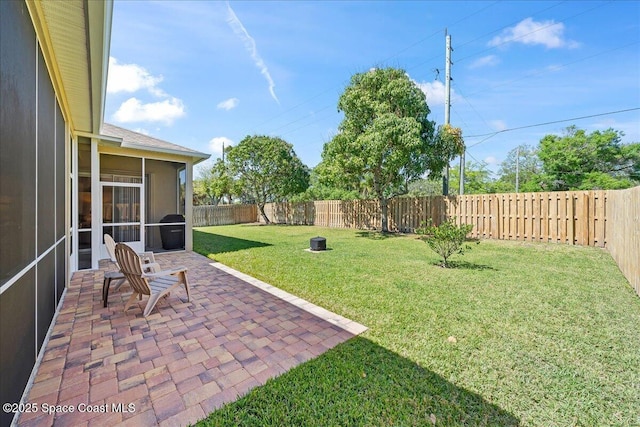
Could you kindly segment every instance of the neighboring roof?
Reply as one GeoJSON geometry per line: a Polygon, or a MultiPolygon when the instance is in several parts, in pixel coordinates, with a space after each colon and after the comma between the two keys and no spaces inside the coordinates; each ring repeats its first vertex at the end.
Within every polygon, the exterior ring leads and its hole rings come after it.
{"type": "Polygon", "coordinates": [[[126,148],[179,155],[193,158],[194,164],[198,163],[209,158],[211,154],[206,154],[195,150],[155,138],[110,124],[104,123],[101,131],[101,135],[121,140],[120,146],[126,148]]]}
{"type": "Polygon", "coordinates": [[[106,82],[110,41],[112,12],[113,4],[112,0],[98,1],[75,0],[61,1],[41,1],[27,0],[26,4],[31,14],[36,32],[60,102],[73,132],[97,133],[102,122],[106,90],[106,82]]]}

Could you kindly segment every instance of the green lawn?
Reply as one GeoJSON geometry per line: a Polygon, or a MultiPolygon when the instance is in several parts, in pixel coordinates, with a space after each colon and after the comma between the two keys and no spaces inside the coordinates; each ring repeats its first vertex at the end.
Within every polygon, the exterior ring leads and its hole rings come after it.
{"type": "Polygon", "coordinates": [[[453,256],[454,270],[437,267],[438,257],[414,235],[384,236],[364,231],[297,226],[236,225],[195,229],[194,250],[369,327],[368,332],[281,376],[212,414],[202,425],[336,425],[431,425],[435,425],[640,426],[640,298],[634,293],[607,252],[602,249],[502,241],[482,241],[463,256],[453,256]],[[310,237],[326,236],[328,252],[307,253],[310,237]]]}

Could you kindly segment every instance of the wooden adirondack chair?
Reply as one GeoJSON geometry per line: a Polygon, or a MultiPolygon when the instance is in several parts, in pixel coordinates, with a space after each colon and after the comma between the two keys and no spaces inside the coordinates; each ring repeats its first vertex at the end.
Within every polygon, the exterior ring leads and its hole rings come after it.
{"type": "Polygon", "coordinates": [[[149,295],[143,314],[146,318],[161,297],[167,295],[174,289],[183,284],[187,294],[187,301],[191,300],[190,299],[186,268],[180,268],[150,273],[143,272],[143,265],[139,255],[127,245],[122,243],[117,243],[115,249],[116,258],[122,272],[130,284],[133,290],[132,294],[125,306],[125,311],[135,302],[136,298],[149,295]]]}
{"type": "MultiPolygon", "coordinates": [[[[125,276],[121,271],[115,256],[115,248],[116,244],[113,238],[108,234],[104,234],[104,240],[107,252],[111,260],[117,267],[119,271],[111,271],[105,272],[104,276],[102,292],[103,306],[107,308],[109,290],[113,281],[114,283],[114,290],[118,290],[119,288],[126,280],[125,276]]],[[[156,264],[153,252],[144,252],[139,254],[142,260],[145,273],[146,272],[154,272],[162,270],[157,262],[156,264]]]]}

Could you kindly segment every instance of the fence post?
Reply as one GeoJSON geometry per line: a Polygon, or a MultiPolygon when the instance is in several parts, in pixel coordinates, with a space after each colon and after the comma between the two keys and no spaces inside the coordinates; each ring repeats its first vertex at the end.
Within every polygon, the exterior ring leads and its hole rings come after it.
{"type": "Polygon", "coordinates": [[[569,237],[569,244],[574,245],[576,244],[576,225],[575,221],[576,203],[576,198],[573,193],[569,194],[565,192],[565,198],[570,200],[567,207],[568,209],[567,215],[569,220],[567,226],[568,228],[567,233],[569,237]]]}
{"type": "Polygon", "coordinates": [[[582,194],[582,204],[583,202],[582,211],[583,218],[581,222],[583,227],[582,238],[582,242],[579,244],[583,245],[592,246],[591,235],[590,231],[592,218],[590,214],[590,192],[586,192],[582,194]]]}
{"type": "Polygon", "coordinates": [[[500,229],[500,205],[499,196],[495,194],[494,198],[495,208],[494,206],[495,225],[495,229],[494,227],[495,233],[494,238],[499,239],[501,238],[500,229]]]}

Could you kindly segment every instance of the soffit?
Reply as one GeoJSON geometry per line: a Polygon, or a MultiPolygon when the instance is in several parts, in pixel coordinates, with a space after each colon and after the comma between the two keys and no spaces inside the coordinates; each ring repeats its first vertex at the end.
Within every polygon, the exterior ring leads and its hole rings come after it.
{"type": "Polygon", "coordinates": [[[74,132],[95,132],[99,130],[104,99],[106,80],[98,77],[106,74],[108,51],[110,28],[111,4],[100,2],[90,6],[88,2],[81,0],[68,0],[64,1],[28,1],[45,58],[60,101],[74,132]],[[92,35],[95,40],[89,40],[88,34],[92,35]],[[93,7],[98,4],[102,7],[93,7]]]}

